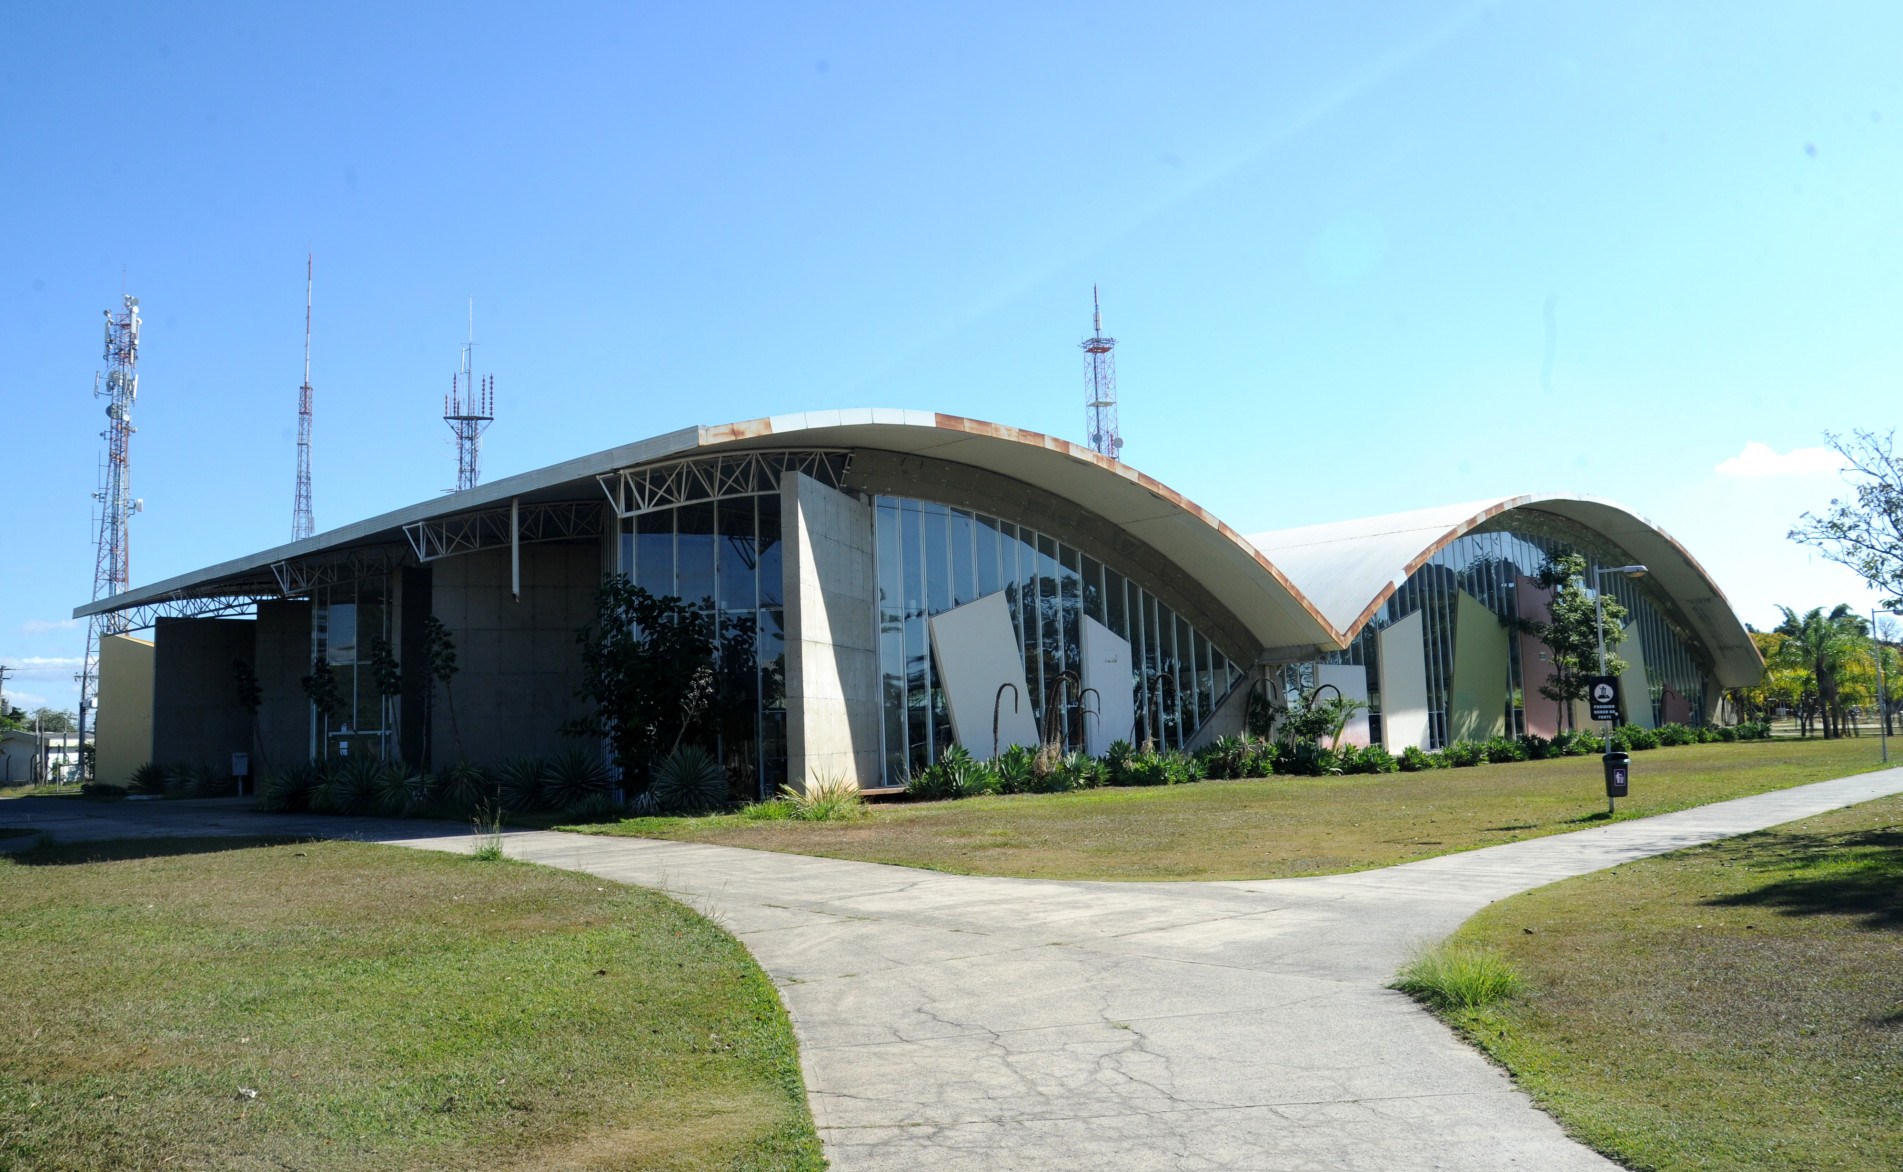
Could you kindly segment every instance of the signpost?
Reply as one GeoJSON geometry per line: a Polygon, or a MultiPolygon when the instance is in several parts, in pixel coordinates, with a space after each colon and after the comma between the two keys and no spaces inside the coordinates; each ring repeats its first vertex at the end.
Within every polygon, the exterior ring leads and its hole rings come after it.
{"type": "Polygon", "coordinates": [[[1591,719],[1595,721],[1615,722],[1620,719],[1619,680],[1616,676],[1601,675],[1590,677],[1588,692],[1591,719]]]}

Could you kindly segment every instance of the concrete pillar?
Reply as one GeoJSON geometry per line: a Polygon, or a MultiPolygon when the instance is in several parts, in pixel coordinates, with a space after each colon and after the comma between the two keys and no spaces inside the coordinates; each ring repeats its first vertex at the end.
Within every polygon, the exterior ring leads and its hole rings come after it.
{"type": "Polygon", "coordinates": [[[875,614],[876,588],[872,506],[798,473],[782,479],[789,779],[797,787],[821,778],[846,777],[865,789],[880,786],[880,706],[875,614]]]}

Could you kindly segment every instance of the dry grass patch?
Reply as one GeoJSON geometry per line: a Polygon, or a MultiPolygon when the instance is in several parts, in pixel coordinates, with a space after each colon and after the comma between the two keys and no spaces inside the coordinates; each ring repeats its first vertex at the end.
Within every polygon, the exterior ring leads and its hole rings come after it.
{"type": "MultiPolygon", "coordinates": [[[[1605,824],[1602,770],[1597,758],[1571,758],[1406,774],[1204,782],[1175,787],[1115,789],[874,806],[867,819],[842,823],[759,820],[742,814],[691,818],[644,818],[568,829],[729,845],[921,867],[960,873],[1068,879],[1207,880],[1286,877],[1351,871],[1605,824]]],[[[1878,743],[1866,740],[1782,741],[1678,747],[1634,754],[1633,797],[1620,801],[1619,821],[1876,769],[1878,743]]]]}
{"type": "Polygon", "coordinates": [[[535,866],[341,842],[267,843],[256,840],[179,840],[42,847],[0,865],[0,969],[15,974],[0,1043],[0,1166],[24,1168],[405,1168],[533,1167],[820,1168],[789,1023],[771,985],[735,940],[701,917],[660,895],[535,866]]]}

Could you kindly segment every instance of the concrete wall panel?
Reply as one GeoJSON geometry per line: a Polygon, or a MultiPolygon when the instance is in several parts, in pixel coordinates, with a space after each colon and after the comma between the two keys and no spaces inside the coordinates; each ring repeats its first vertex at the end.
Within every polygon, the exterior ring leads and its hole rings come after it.
{"type": "Polygon", "coordinates": [[[783,578],[785,605],[789,780],[797,787],[816,777],[847,776],[865,789],[880,786],[880,705],[875,614],[876,578],[872,507],[800,473],[782,478],[783,578]]]}
{"type": "MultiPolygon", "coordinates": [[[[1083,688],[1095,690],[1099,718],[1086,717],[1086,749],[1092,756],[1103,756],[1115,740],[1133,741],[1135,724],[1134,661],[1130,643],[1106,626],[1083,615],[1080,633],[1083,688]]],[[[1217,717],[1213,714],[1207,724],[1214,724],[1217,717]]]]}
{"type": "Polygon", "coordinates": [[[1504,734],[1508,679],[1509,638],[1498,617],[1484,604],[1463,590],[1457,594],[1454,666],[1450,700],[1450,741],[1484,741],[1504,734]]]}
{"type": "MultiPolygon", "coordinates": [[[[1343,698],[1362,702],[1364,706],[1368,700],[1367,671],[1366,666],[1352,665],[1318,664],[1316,668],[1317,686],[1332,685],[1339,689],[1343,698]]],[[[1343,745],[1368,746],[1371,734],[1366,708],[1349,718],[1340,741],[1343,745]]]]}
{"type": "Polygon", "coordinates": [[[1395,755],[1409,745],[1425,749],[1428,744],[1429,730],[1422,612],[1416,612],[1380,631],[1378,638],[1384,746],[1395,755]]]}
{"type": "Polygon", "coordinates": [[[232,660],[253,658],[257,623],[248,619],[160,619],[154,629],[153,759],[162,764],[209,764],[223,773],[229,770],[231,753],[251,750],[251,714],[238,704],[232,660]]]}
{"type": "Polygon", "coordinates": [[[929,632],[956,739],[977,757],[988,757],[1010,745],[1038,746],[1038,735],[1025,678],[1023,652],[1002,591],[929,618],[929,632]],[[1015,690],[1016,702],[1008,706],[1002,704],[1004,684],[1015,690]],[[993,716],[996,720],[997,742],[993,743],[993,716]]]}

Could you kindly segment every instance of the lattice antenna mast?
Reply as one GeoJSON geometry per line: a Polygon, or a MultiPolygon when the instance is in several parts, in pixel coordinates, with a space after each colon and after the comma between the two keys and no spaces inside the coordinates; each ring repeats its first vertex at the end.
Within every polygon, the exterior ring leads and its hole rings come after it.
{"type": "Polygon", "coordinates": [[[493,420],[493,375],[478,379],[473,372],[473,300],[470,305],[468,340],[463,344],[461,367],[452,377],[452,390],[445,400],[444,419],[454,435],[458,455],[457,491],[472,488],[479,483],[479,461],[481,437],[493,420]]]}
{"type": "Polygon", "coordinates": [[[294,495],[293,520],[293,541],[313,536],[311,448],[313,413],[313,389],[310,378],[311,316],[314,257],[307,253],[307,287],[306,332],[304,352],[304,376],[299,391],[299,406],[297,444],[297,474],[294,495]]]}
{"type": "MultiPolygon", "coordinates": [[[[131,496],[129,441],[135,430],[130,419],[138,389],[137,367],[141,324],[138,299],[125,293],[121,312],[105,311],[104,374],[95,376],[94,396],[108,400],[105,412],[109,425],[100,434],[107,444],[101,475],[101,487],[92,495],[99,504],[93,602],[108,599],[129,587],[129,519],[143,508],[143,502],[131,496]]],[[[85,745],[88,717],[96,698],[98,652],[101,637],[126,630],[128,623],[122,614],[110,613],[89,618],[86,647],[79,674],[79,744],[85,745]]]]}
{"type": "Polygon", "coordinates": [[[1118,340],[1104,335],[1097,287],[1093,284],[1093,335],[1079,344],[1086,355],[1087,375],[1086,421],[1090,447],[1098,453],[1119,460],[1123,441],[1119,429],[1114,350],[1118,340]]]}

